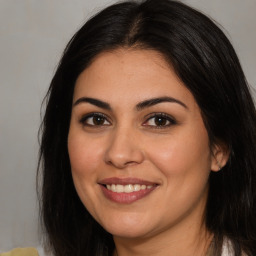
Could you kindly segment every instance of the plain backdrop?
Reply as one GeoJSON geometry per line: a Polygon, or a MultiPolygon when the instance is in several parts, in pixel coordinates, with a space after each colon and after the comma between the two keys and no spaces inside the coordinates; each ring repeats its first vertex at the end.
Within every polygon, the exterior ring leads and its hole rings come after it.
{"type": "MultiPolygon", "coordinates": [[[[37,134],[40,122],[40,106],[65,45],[77,29],[92,15],[114,1],[105,0],[0,0],[0,252],[9,250],[14,247],[39,246],[40,242],[40,229],[38,223],[38,216],[35,183],[38,149],[37,134]]],[[[213,18],[225,28],[226,33],[233,44],[237,52],[250,85],[256,88],[256,0],[184,0],[184,2],[199,9],[213,18]]]]}

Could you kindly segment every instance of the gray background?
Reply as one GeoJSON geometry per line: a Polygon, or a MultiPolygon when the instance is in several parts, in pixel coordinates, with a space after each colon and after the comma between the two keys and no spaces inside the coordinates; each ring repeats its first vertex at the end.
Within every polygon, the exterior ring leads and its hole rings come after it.
{"type": "MultiPolygon", "coordinates": [[[[37,133],[40,122],[40,106],[62,52],[66,44],[75,31],[93,14],[114,1],[104,0],[0,0],[0,252],[16,247],[35,246],[40,245],[40,232],[38,227],[35,182],[38,148],[37,133]]],[[[249,83],[256,88],[256,0],[186,0],[185,2],[199,9],[213,18],[223,26],[235,48],[240,59],[249,83]]]]}

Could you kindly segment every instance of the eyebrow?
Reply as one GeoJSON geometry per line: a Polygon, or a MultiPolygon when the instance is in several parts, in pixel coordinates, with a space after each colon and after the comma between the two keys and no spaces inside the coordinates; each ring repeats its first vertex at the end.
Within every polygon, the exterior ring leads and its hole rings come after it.
{"type": "MultiPolygon", "coordinates": [[[[176,103],[180,105],[186,109],[188,109],[188,107],[182,102],[181,101],[171,97],[158,97],[156,98],[148,99],[137,104],[136,106],[136,110],[139,111],[140,111],[148,107],[150,107],[158,104],[161,103],[167,102],[176,103]]],[[[103,109],[109,110],[113,110],[112,109],[109,103],[93,98],[86,97],[82,97],[75,101],[76,102],[72,105],[75,106],[79,105],[77,104],[85,103],[89,103],[103,109]]]]}
{"type": "Polygon", "coordinates": [[[75,106],[79,105],[77,104],[85,103],[89,103],[103,109],[110,110],[111,110],[111,108],[109,104],[103,101],[93,98],[86,97],[82,97],[75,101],[76,102],[72,105],[75,106]]]}
{"type": "Polygon", "coordinates": [[[157,97],[159,98],[154,98],[146,100],[141,102],[136,105],[136,109],[139,111],[144,109],[145,108],[153,106],[157,104],[167,102],[176,103],[180,105],[186,109],[188,109],[188,107],[182,102],[181,101],[171,97],[157,97]]]}

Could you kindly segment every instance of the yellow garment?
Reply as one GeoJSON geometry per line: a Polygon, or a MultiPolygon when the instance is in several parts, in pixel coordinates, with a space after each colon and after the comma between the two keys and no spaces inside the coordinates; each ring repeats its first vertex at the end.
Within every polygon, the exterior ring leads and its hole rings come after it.
{"type": "Polygon", "coordinates": [[[0,252],[0,256],[39,256],[39,255],[36,249],[34,248],[16,248],[9,252],[1,253],[0,252]]]}

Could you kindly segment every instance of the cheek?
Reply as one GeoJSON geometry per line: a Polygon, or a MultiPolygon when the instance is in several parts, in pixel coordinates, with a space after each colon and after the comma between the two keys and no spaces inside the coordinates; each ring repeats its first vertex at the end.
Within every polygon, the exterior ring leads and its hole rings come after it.
{"type": "Polygon", "coordinates": [[[86,139],[81,136],[70,134],[68,138],[68,150],[70,161],[72,171],[73,175],[85,176],[90,174],[96,169],[101,157],[102,153],[101,147],[95,143],[90,143],[90,139],[86,139]]]}
{"type": "Polygon", "coordinates": [[[95,211],[95,193],[97,185],[96,178],[97,171],[100,162],[99,160],[101,153],[101,151],[97,145],[97,143],[90,143],[89,138],[85,139],[83,134],[79,134],[78,132],[70,132],[68,139],[68,151],[70,160],[71,168],[72,175],[74,184],[79,197],[87,209],[92,215],[95,211]]]}
{"type": "Polygon", "coordinates": [[[196,174],[201,175],[204,173],[208,174],[211,164],[211,159],[210,150],[208,142],[208,136],[207,131],[203,130],[200,132],[191,132],[179,134],[176,135],[167,139],[165,138],[157,141],[157,145],[153,147],[148,147],[148,154],[151,160],[164,174],[166,176],[181,175],[179,176],[188,175],[192,175],[196,174]]]}
{"type": "Polygon", "coordinates": [[[187,214],[190,210],[198,205],[202,198],[206,199],[207,193],[208,181],[210,170],[210,150],[208,144],[208,137],[207,133],[201,133],[200,136],[188,136],[184,135],[179,137],[174,136],[168,140],[158,141],[154,151],[152,146],[150,151],[148,151],[148,155],[157,170],[162,173],[163,181],[163,188],[164,192],[162,198],[165,204],[160,203],[156,208],[160,211],[164,211],[166,216],[173,216],[174,219],[183,214],[187,214]],[[167,204],[170,207],[166,207],[167,204]]]}

